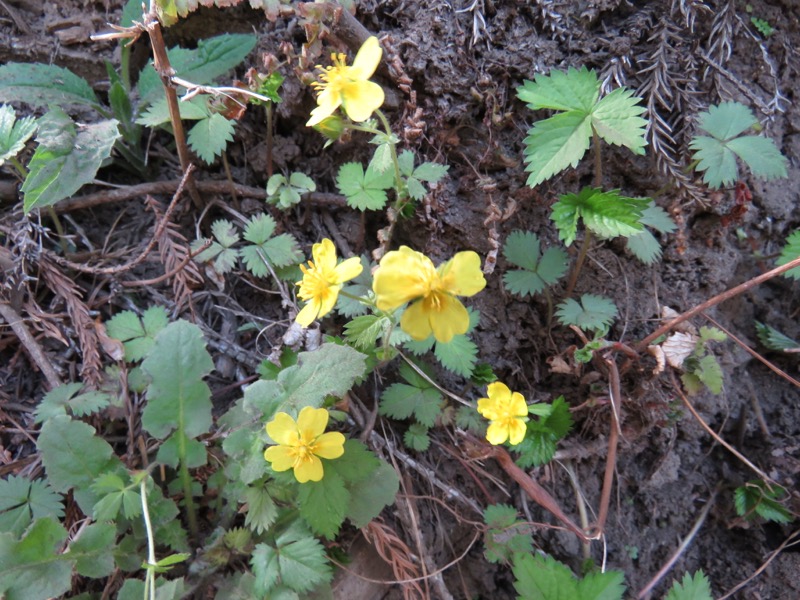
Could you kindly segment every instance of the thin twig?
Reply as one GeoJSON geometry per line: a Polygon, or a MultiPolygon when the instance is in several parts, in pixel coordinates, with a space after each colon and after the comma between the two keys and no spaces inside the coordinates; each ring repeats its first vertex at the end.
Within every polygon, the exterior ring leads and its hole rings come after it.
{"type": "MultiPolygon", "coordinates": [[[[592,537],[596,539],[603,534],[606,520],[608,515],[616,465],[616,455],[621,429],[617,409],[612,403],[611,418],[612,422],[609,434],[608,451],[597,521],[592,531],[592,537]]],[[[610,394],[612,399],[616,398],[616,403],[621,404],[621,389],[619,375],[615,362],[611,359],[605,359],[605,363],[609,373],[610,394]]]]}
{"type": "Polygon", "coordinates": [[[10,305],[0,302],[0,314],[14,332],[33,361],[39,368],[42,372],[47,380],[50,389],[58,388],[62,383],[62,380],[44,353],[40,345],[27,329],[21,316],[10,305]]]}
{"type": "Polygon", "coordinates": [[[781,552],[788,547],[797,544],[800,540],[793,542],[792,541],[800,535],[800,530],[795,530],[776,550],[771,553],[766,561],[749,577],[740,583],[717,600],[725,600],[731,597],[762,573],[781,552]]]}
{"type": "Polygon", "coordinates": [[[185,268],[188,263],[194,258],[212,245],[213,240],[208,239],[198,248],[195,251],[188,253],[184,259],[170,271],[159,276],[148,280],[126,281],[121,282],[122,287],[138,287],[155,285],[164,281],[172,277],[185,268]]]}

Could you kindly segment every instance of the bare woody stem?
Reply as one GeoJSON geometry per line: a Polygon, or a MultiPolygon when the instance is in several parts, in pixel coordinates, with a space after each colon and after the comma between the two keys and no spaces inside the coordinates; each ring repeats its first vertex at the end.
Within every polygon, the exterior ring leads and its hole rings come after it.
{"type": "MultiPolygon", "coordinates": [[[[179,103],[177,93],[170,80],[174,73],[170,64],[162,34],[160,23],[151,5],[151,10],[145,17],[145,26],[151,42],[154,60],[154,67],[161,80],[166,96],[170,119],[176,144],[179,159],[183,173],[187,173],[191,162],[187,143],[180,115],[179,103]]],[[[193,177],[190,175],[187,181],[187,189],[196,208],[203,209],[203,203],[195,187],[193,177]]]]}

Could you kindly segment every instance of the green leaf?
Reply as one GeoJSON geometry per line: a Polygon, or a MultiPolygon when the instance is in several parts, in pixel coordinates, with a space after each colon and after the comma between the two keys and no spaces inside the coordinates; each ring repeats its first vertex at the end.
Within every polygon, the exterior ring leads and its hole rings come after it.
{"type": "Polygon", "coordinates": [[[346,324],[344,329],[345,339],[357,349],[363,351],[367,351],[376,346],[377,339],[385,332],[386,327],[391,324],[391,320],[387,317],[381,317],[374,315],[361,315],[354,318],[346,324]]]}
{"type": "MultiPolygon", "coordinates": [[[[368,298],[372,292],[372,279],[369,256],[363,255],[360,258],[362,269],[360,274],[343,287],[343,291],[351,296],[368,298]]],[[[354,317],[365,314],[369,309],[367,305],[357,300],[341,295],[340,294],[336,307],[337,312],[351,319],[354,317]]]]}
{"type": "MultiPolygon", "coordinates": [[[[136,120],[136,124],[152,128],[171,122],[168,101],[164,95],[148,107],[136,120]]],[[[209,105],[207,96],[198,96],[190,100],[179,102],[179,112],[182,120],[202,120],[207,119],[212,115],[209,105]]]]}
{"type": "Polygon", "coordinates": [[[95,480],[91,488],[97,495],[103,497],[94,505],[92,514],[96,521],[112,521],[116,519],[121,509],[127,519],[134,518],[140,516],[142,510],[141,503],[141,498],[138,488],[126,485],[120,476],[113,472],[102,475],[95,480]]]}
{"type": "MultiPolygon", "coordinates": [[[[177,47],[167,50],[170,63],[177,76],[193,83],[203,85],[212,83],[214,79],[225,74],[230,70],[240,64],[255,46],[258,37],[251,34],[225,34],[216,37],[198,41],[196,50],[177,47]]],[[[163,93],[162,84],[151,60],[142,70],[137,87],[142,105],[149,105],[163,93]]]]}
{"type": "MultiPolygon", "coordinates": [[[[156,578],[156,591],[155,596],[156,600],[179,600],[184,597],[185,591],[185,585],[182,578],[170,580],[166,580],[162,578],[156,578]]],[[[145,597],[144,582],[140,580],[127,579],[124,583],[117,596],[117,600],[141,600],[145,597]]]]}
{"type": "Polygon", "coordinates": [[[100,578],[110,575],[114,568],[114,563],[112,551],[116,538],[116,526],[112,524],[94,523],[83,529],[79,537],[70,544],[68,552],[63,556],[76,559],[75,568],[78,574],[85,577],[100,578]]]}
{"type": "Polygon", "coordinates": [[[381,460],[377,468],[370,472],[368,477],[350,486],[350,500],[347,506],[346,516],[356,528],[363,528],[374,518],[378,516],[385,506],[393,504],[399,488],[399,477],[393,468],[381,460]]]}
{"type": "Polygon", "coordinates": [[[120,136],[117,120],[105,120],[77,127],[60,108],[54,108],[39,119],[38,146],[28,166],[29,173],[21,189],[24,195],[24,209],[26,213],[33,209],[46,207],[72,195],[82,186],[93,181],[103,161],[110,156],[113,145],[120,136]]]}
{"type": "Polygon", "coordinates": [[[158,439],[164,440],[172,430],[177,430],[177,434],[193,438],[208,432],[212,423],[210,391],[203,378],[215,368],[206,348],[201,330],[196,325],[180,320],[169,325],[157,335],[153,349],[142,364],[143,370],[149,374],[152,380],[148,388],[147,403],[142,414],[142,424],[145,430],[158,439]]]}
{"type": "Polygon", "coordinates": [[[276,538],[274,544],[263,543],[256,545],[251,557],[251,565],[256,578],[255,590],[259,598],[265,596],[279,581],[296,592],[306,592],[331,579],[332,572],[323,547],[304,527],[295,524],[276,538]]]}
{"type": "Polygon", "coordinates": [[[471,376],[474,367],[477,361],[478,349],[477,345],[465,334],[453,336],[450,342],[445,343],[441,342],[437,342],[434,348],[434,354],[441,364],[447,369],[463,377],[467,378],[471,376]]]}
{"type": "Polygon", "coordinates": [[[459,406],[456,412],[456,425],[460,428],[478,434],[482,437],[485,433],[486,429],[486,420],[482,418],[475,408],[468,406],[459,406]]]}
{"type": "Polygon", "coordinates": [[[692,575],[685,573],[681,581],[675,580],[664,600],[713,600],[709,582],[702,570],[699,570],[692,575]]]}
{"type": "Polygon", "coordinates": [[[300,172],[292,172],[289,179],[289,184],[294,188],[303,193],[314,191],[316,190],[316,184],[313,179],[312,179],[304,173],[300,172]]]}
{"type": "Polygon", "coordinates": [[[262,380],[250,385],[245,393],[245,410],[256,412],[268,420],[279,409],[292,414],[297,414],[304,406],[320,407],[324,399],[330,395],[340,398],[351,389],[355,380],[363,375],[366,363],[366,356],[352,348],[332,343],[324,343],[320,348],[312,352],[303,352],[299,354],[297,364],[283,369],[273,381],[262,380]]]}
{"type": "Polygon", "coordinates": [[[756,516],[760,516],[765,519],[779,523],[790,523],[793,519],[792,513],[777,500],[786,495],[783,489],[777,487],[770,489],[763,481],[754,480],[734,490],[734,501],[737,514],[751,520],[756,516]]]}
{"type": "Polygon", "coordinates": [[[16,536],[20,536],[33,520],[46,517],[63,517],[64,511],[61,496],[54,491],[45,480],[30,480],[25,477],[9,475],[7,479],[0,480],[0,531],[12,533],[16,536]]]}
{"type": "Polygon", "coordinates": [[[594,106],[599,96],[600,84],[594,71],[590,71],[585,67],[578,69],[571,67],[566,72],[554,70],[548,75],[536,74],[533,81],[525,80],[523,84],[517,91],[517,96],[533,110],[548,109],[565,111],[574,110],[588,112],[594,106]]]}
{"type": "MultiPolygon", "coordinates": [[[[645,264],[652,264],[660,259],[662,252],[660,242],[646,229],[627,238],[626,248],[645,264]]],[[[642,218],[638,221],[643,225],[650,227],[662,233],[669,233],[675,230],[676,225],[669,215],[661,208],[652,203],[642,212],[642,218]]]]}
{"type": "Polygon", "coordinates": [[[559,237],[568,247],[575,240],[578,219],[582,218],[585,226],[600,237],[611,238],[619,236],[632,236],[644,230],[641,221],[644,211],[651,201],[646,198],[634,198],[619,196],[619,190],[604,191],[586,185],[577,195],[572,193],[561,195],[552,208],[551,218],[559,231],[559,237]]]}
{"type": "Polygon", "coordinates": [[[721,394],[723,385],[723,375],[722,370],[715,356],[711,354],[707,354],[699,360],[696,368],[692,370],[692,374],[696,376],[713,394],[721,394]]]}
{"type": "Polygon", "coordinates": [[[258,487],[248,487],[242,500],[247,504],[247,512],[245,516],[245,525],[256,533],[263,533],[269,530],[277,518],[278,514],[277,506],[267,490],[260,486],[258,487]]]}
{"type": "Polygon", "coordinates": [[[646,120],[640,116],[646,109],[640,104],[641,98],[633,95],[633,91],[625,88],[619,88],[614,90],[598,102],[592,112],[592,125],[594,129],[601,138],[610,144],[628,147],[634,154],[643,155],[646,144],[645,137],[646,120]]]}
{"type": "Polygon", "coordinates": [[[443,398],[437,390],[429,386],[423,389],[405,384],[395,383],[385,390],[381,397],[379,413],[397,419],[406,419],[414,415],[417,421],[427,427],[433,427],[436,417],[440,414],[443,402],[443,398]]]}
{"type": "Polygon", "coordinates": [[[413,172],[413,176],[421,181],[432,183],[435,183],[442,179],[449,169],[449,165],[445,165],[429,162],[424,162],[417,167],[413,172]]]}
{"type": "Polygon", "coordinates": [[[525,170],[530,173],[525,183],[532,188],[568,167],[575,167],[581,159],[589,147],[592,134],[590,118],[586,114],[575,111],[568,111],[535,123],[524,140],[525,148],[524,157],[527,164],[525,170]]]}
{"type": "Polygon", "coordinates": [[[73,420],[66,416],[56,416],[47,420],[42,427],[37,444],[50,484],[56,492],[66,493],[73,488],[75,498],[84,514],[91,514],[92,508],[97,500],[96,494],[89,489],[90,484],[102,473],[119,464],[110,445],[103,439],[95,435],[95,429],[87,424],[80,421],[73,420]]]}
{"type": "Polygon", "coordinates": [[[383,208],[387,200],[386,190],[392,187],[394,176],[393,172],[389,171],[381,173],[369,168],[365,173],[360,163],[346,163],[340,168],[337,180],[337,186],[340,192],[347,197],[347,202],[350,207],[360,210],[379,210],[383,208]]]}
{"type": "Polygon", "coordinates": [[[303,257],[296,240],[292,235],[286,233],[273,237],[276,227],[276,221],[267,213],[262,213],[253,217],[247,222],[244,232],[244,239],[252,244],[242,248],[239,252],[248,270],[258,277],[265,277],[269,272],[265,260],[275,268],[281,268],[301,262],[303,257]]]}
{"type": "Polygon", "coordinates": [[[585,330],[590,330],[600,334],[606,332],[617,314],[617,309],[613,301],[607,298],[591,294],[583,294],[579,303],[573,299],[568,299],[559,304],[556,315],[560,323],[565,326],[574,325],[585,330]]]}
{"type": "Polygon", "coordinates": [[[568,255],[559,248],[549,248],[542,256],[539,238],[533,233],[516,230],[509,235],[503,249],[503,254],[509,262],[523,269],[506,271],[503,278],[504,284],[510,292],[523,297],[539,293],[548,286],[553,284],[565,274],[568,266],[568,255]]]}
{"type": "Polygon", "coordinates": [[[757,177],[768,179],[787,176],[788,161],[780,152],[772,140],[761,136],[738,136],[758,123],[750,109],[737,102],[727,102],[717,106],[711,106],[708,111],[700,114],[698,128],[705,131],[712,137],[696,135],[690,142],[690,148],[695,151],[693,160],[698,161],[697,170],[704,172],[703,179],[709,186],[717,188],[730,185],[739,177],[736,156],[743,160],[757,177]]]}
{"type": "Polygon", "coordinates": [[[82,104],[97,108],[102,107],[88,82],[67,69],[52,65],[36,63],[9,63],[0,67],[0,101],[11,102],[21,102],[38,107],[59,106],[69,104],[82,104]]]}
{"type": "Polygon", "coordinates": [[[27,141],[32,137],[35,132],[37,127],[36,120],[32,117],[25,117],[17,121],[15,112],[12,106],[6,105],[0,105],[0,167],[8,160],[15,157],[24,148],[27,141]]]}
{"type": "Polygon", "coordinates": [[[577,580],[567,567],[551,557],[522,553],[514,554],[513,573],[516,579],[514,586],[521,600],[622,600],[625,589],[623,584],[624,574],[617,571],[608,571],[604,573],[595,573],[588,576],[583,580],[577,580]]]}
{"type": "Polygon", "coordinates": [[[328,467],[329,464],[337,461],[323,461],[324,474],[321,480],[317,482],[311,481],[301,484],[298,496],[298,503],[300,515],[316,534],[332,539],[336,536],[345,517],[350,496],[343,480],[337,473],[328,467]]]}
{"type": "Polygon", "coordinates": [[[114,316],[106,325],[108,335],[123,342],[126,361],[135,361],[143,359],[152,349],[156,335],[167,326],[169,318],[166,309],[160,306],[152,306],[145,311],[141,318],[132,311],[124,311],[114,316]]]}
{"type": "Polygon", "coordinates": [[[209,164],[213,162],[214,158],[221,155],[229,142],[233,140],[234,128],[234,122],[217,113],[213,113],[210,117],[201,120],[189,130],[187,140],[191,148],[199,158],[209,164]]]}
{"type": "Polygon", "coordinates": [[[517,520],[517,512],[513,507],[501,504],[487,506],[484,513],[484,519],[488,527],[484,535],[484,555],[489,562],[496,563],[509,561],[515,552],[528,553],[534,551],[531,538],[532,530],[531,526],[517,520]]]}
{"type": "Polygon", "coordinates": [[[756,320],[755,325],[757,334],[759,339],[764,346],[769,349],[778,351],[793,350],[800,349],[800,344],[772,327],[757,321],[756,320]]]}
{"type": "Polygon", "coordinates": [[[406,446],[411,449],[421,452],[426,451],[430,444],[430,440],[427,427],[419,423],[415,423],[410,425],[403,438],[406,446]]]}
{"type": "Polygon", "coordinates": [[[335,460],[325,461],[325,473],[334,472],[345,482],[349,489],[351,485],[371,478],[374,472],[382,462],[360,441],[353,439],[347,439],[344,444],[344,454],[335,460]]]}
{"type": "MultiPolygon", "coordinates": [[[[800,257],[800,228],[787,237],[787,242],[781,252],[780,256],[776,262],[776,266],[782,266],[800,257]]],[[[784,273],[784,277],[800,280],[800,267],[796,267],[784,273]]]]}
{"type": "Polygon", "coordinates": [[[72,562],[68,556],[56,554],[67,537],[67,532],[54,518],[48,517],[36,520],[24,537],[18,541],[12,533],[0,533],[0,596],[7,600],[44,600],[60,596],[71,588],[72,562]]]}
{"type": "Polygon", "coordinates": [[[393,165],[392,152],[392,147],[391,143],[385,142],[378,145],[369,164],[368,168],[377,173],[383,173],[390,169],[393,165]]]}

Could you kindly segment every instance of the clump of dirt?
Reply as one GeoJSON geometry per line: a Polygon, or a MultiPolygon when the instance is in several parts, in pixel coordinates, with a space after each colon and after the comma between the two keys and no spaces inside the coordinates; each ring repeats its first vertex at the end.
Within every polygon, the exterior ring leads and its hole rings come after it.
{"type": "MultiPolygon", "coordinates": [[[[609,296],[620,310],[607,339],[633,345],[655,329],[664,306],[682,312],[769,269],[789,233],[800,225],[796,180],[800,175],[800,91],[800,25],[792,1],[753,0],[747,9],[731,1],[553,0],[425,4],[414,0],[357,3],[356,19],[382,39],[411,81],[387,112],[395,129],[421,158],[451,165],[448,174],[410,218],[399,223],[393,243],[409,245],[441,261],[466,248],[489,256],[513,229],[534,231],[547,246],[559,245],[549,209],[558,196],[591,183],[591,159],[533,189],[527,188],[522,153],[526,130],[537,117],[516,98],[516,87],[536,74],[583,65],[600,73],[605,91],[625,84],[642,96],[649,121],[647,154],[642,157],[608,147],[603,184],[631,196],[649,196],[673,215],[679,231],[662,239],[663,258],[651,267],[640,264],[617,242],[595,243],[575,291],[609,296]],[[726,224],[735,200],[734,189],[711,193],[687,167],[696,112],[727,99],[751,106],[790,163],[788,180],[765,183],[744,178],[753,200],[736,222],[726,224]],[[776,28],[767,39],[754,28],[749,15],[767,20],[776,28]]],[[[595,563],[624,571],[630,592],[641,590],[678,549],[709,502],[714,505],[666,580],[702,568],[717,596],[754,574],[791,533],[791,527],[741,521],[733,508],[733,489],[757,475],[715,440],[684,409],[673,379],[653,374],[654,360],[642,357],[622,377],[622,425],[611,510],[602,542],[592,544],[588,554],[595,563]]],[[[501,254],[484,293],[472,299],[482,318],[474,337],[484,361],[512,388],[544,402],[562,394],[574,409],[575,427],[551,465],[530,472],[572,516],[599,506],[610,424],[607,377],[590,364],[568,374],[553,372],[548,361],[582,342],[573,332],[550,322],[545,298],[518,299],[503,288],[502,275],[508,267],[501,254]]],[[[724,375],[724,393],[698,395],[690,401],[712,429],[767,474],[794,491],[800,471],[800,392],[731,340],[715,347],[724,375]]],[[[417,471],[408,470],[404,488],[418,519],[392,515],[413,552],[423,552],[428,573],[453,564],[426,584],[429,597],[515,598],[510,570],[485,562],[474,523],[482,516],[444,494],[417,471]],[[413,521],[421,538],[414,540],[413,521]]],[[[106,76],[102,60],[116,60],[115,45],[92,45],[73,28],[115,20],[119,3],[41,3],[25,0],[2,25],[1,60],[55,62],[82,74],[102,90],[106,76]]],[[[229,279],[195,288],[188,314],[248,353],[250,361],[230,357],[218,343],[219,362],[235,362],[214,384],[223,389],[281,339],[282,330],[257,338],[234,332],[248,321],[285,320],[285,309],[244,283],[229,279]]],[[[275,170],[311,174],[322,193],[335,192],[334,178],[340,164],[369,157],[367,140],[357,139],[325,149],[321,137],[302,126],[314,101],[287,64],[283,101],[276,114],[275,170]]],[[[492,462],[465,463],[458,439],[444,428],[433,433],[433,450],[414,456],[448,486],[481,507],[498,502],[514,505],[530,522],[557,526],[555,519],[519,491],[492,462]]],[[[799,339],[797,283],[779,277],[710,309],[696,326],[720,324],[752,349],[758,346],[753,322],[766,322],[794,339],[799,339]]],[[[261,51],[280,55],[280,43],[292,43],[297,54],[305,36],[295,20],[265,21],[262,13],[240,7],[231,12],[201,10],[168,35],[187,46],[199,37],[254,28],[260,37],[258,50],[240,70],[259,65],[261,51]]],[[[309,245],[336,232],[356,252],[372,251],[384,218],[327,205],[276,215],[282,227],[309,245]]],[[[111,205],[74,212],[69,223],[99,248],[113,229],[118,251],[134,246],[148,214],[140,208],[111,205]]],[[[263,114],[251,110],[239,125],[227,159],[237,184],[264,187],[267,177],[263,114]]],[[[800,596],[798,553],[782,552],[737,597],[789,600],[800,596]]],[[[33,406],[42,384],[29,376],[16,339],[5,334],[0,343],[2,401],[33,406]]],[[[579,571],[586,554],[574,535],[542,525],[533,535],[536,546],[579,571]]],[[[103,320],[133,301],[130,293],[105,280],[99,289],[87,278],[80,281],[103,320]]],[[[4,202],[0,219],[8,248],[21,221],[15,197],[4,202]]],[[[185,213],[180,228],[187,239],[194,239],[195,222],[206,232],[218,207],[203,215],[185,213]]],[[[147,287],[134,302],[174,304],[169,287],[147,287]]],[[[74,352],[76,333],[66,317],[50,325],[74,352]]],[[[773,364],[797,378],[797,355],[768,355],[773,364]]],[[[203,167],[200,180],[225,180],[222,163],[203,167]]],[[[157,179],[176,178],[174,159],[159,161],[157,179]]],[[[120,184],[137,183],[128,176],[106,169],[102,177],[120,184]]],[[[5,449],[26,444],[18,434],[2,433],[5,449]]],[[[260,200],[243,198],[241,210],[263,210],[260,200]]],[[[442,372],[442,382],[457,388],[465,382],[442,372]]],[[[392,89],[397,79],[384,71],[378,81],[392,89]]],[[[59,362],[65,369],[77,359],[70,353],[59,362]]],[[[231,201],[229,194],[214,192],[223,204],[231,201]]],[[[40,290],[40,304],[53,300],[40,290]]]]}

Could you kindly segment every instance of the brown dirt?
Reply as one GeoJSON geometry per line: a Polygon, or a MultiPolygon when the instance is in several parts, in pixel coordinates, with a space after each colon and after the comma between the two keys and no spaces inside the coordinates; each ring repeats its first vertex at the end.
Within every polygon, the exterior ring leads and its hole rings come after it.
{"type": "MultiPolygon", "coordinates": [[[[719,61],[715,20],[729,3],[723,1],[505,0],[450,3],[391,0],[358,2],[357,19],[394,51],[414,94],[390,93],[388,114],[398,133],[414,119],[422,135],[406,137],[405,144],[427,159],[452,165],[448,175],[411,219],[401,222],[394,238],[440,260],[467,248],[486,256],[493,249],[486,219],[496,209],[504,216],[496,224],[500,242],[514,229],[534,230],[548,245],[558,243],[548,210],[559,194],[574,191],[591,180],[590,160],[532,190],[526,186],[521,141],[535,116],[514,97],[521,80],[551,69],[585,65],[647,94],[654,51],[663,48],[674,95],[670,106],[654,105],[674,130],[670,151],[637,158],[623,151],[609,151],[604,183],[631,196],[651,196],[679,220],[680,231],[664,240],[664,259],[650,268],[638,263],[616,242],[596,244],[576,289],[613,297],[621,313],[608,338],[633,344],[654,330],[662,304],[683,311],[770,268],[772,257],[800,222],[796,181],[800,175],[800,109],[796,103],[800,71],[800,24],[793,0],[752,0],[753,12],[777,28],[767,41],[755,34],[742,3],[734,3],[730,59],[719,61]],[[688,191],[667,185],[688,160],[687,145],[696,111],[721,100],[739,100],[752,107],[790,162],[789,179],[770,183],[746,180],[754,199],[740,223],[725,228],[721,220],[733,205],[733,189],[712,194],[687,177],[688,191]]],[[[682,407],[668,377],[651,376],[652,362],[646,359],[623,378],[623,430],[605,544],[592,544],[591,558],[624,572],[631,596],[652,578],[689,532],[702,509],[716,491],[716,505],[666,580],[703,568],[717,597],[751,575],[792,532],[792,527],[740,522],[733,509],[732,490],[754,476],[744,465],[711,439],[682,407]]],[[[502,289],[505,262],[501,257],[486,291],[471,302],[483,315],[476,339],[481,357],[503,380],[532,399],[548,400],[562,393],[573,407],[594,397],[599,403],[575,412],[576,428],[559,449],[575,458],[532,472],[572,516],[577,514],[575,491],[565,466],[573,469],[588,508],[599,504],[609,423],[605,378],[551,374],[546,360],[580,341],[568,329],[548,327],[544,300],[522,301],[502,289]]],[[[692,400],[704,419],[744,455],[792,491],[800,473],[800,392],[730,341],[717,347],[726,382],[722,395],[703,394],[692,400]],[[763,431],[756,418],[756,404],[769,431],[763,431]]],[[[51,61],[76,71],[104,89],[104,59],[117,60],[113,44],[93,44],[84,37],[118,18],[118,3],[23,1],[11,3],[21,21],[16,24],[0,6],[0,61],[51,61]]],[[[458,519],[432,499],[414,501],[431,570],[456,562],[427,587],[430,597],[496,598],[515,597],[509,569],[485,562],[480,540],[465,554],[481,517],[453,500],[445,500],[458,519]]],[[[277,120],[276,170],[300,170],[316,178],[320,191],[335,192],[333,177],[340,163],[365,157],[370,150],[361,138],[323,151],[321,138],[302,125],[314,100],[289,74],[277,120]]],[[[798,340],[798,284],[779,277],[708,312],[750,347],[758,347],[753,322],[762,320],[798,340]]],[[[440,479],[484,507],[490,500],[512,504],[536,523],[554,523],[547,513],[528,501],[491,461],[474,468],[485,492],[442,447],[461,452],[445,429],[435,431],[433,450],[414,457],[434,470],[440,479]]],[[[168,32],[169,43],[191,44],[194,40],[227,31],[258,31],[260,42],[246,65],[260,66],[260,52],[278,53],[279,44],[288,40],[297,51],[306,38],[294,20],[267,21],[256,11],[239,8],[223,11],[202,10],[168,32]]],[[[285,309],[230,276],[220,292],[210,280],[194,291],[193,314],[184,313],[220,333],[225,308],[243,311],[227,325],[231,331],[248,320],[286,320],[285,309]]],[[[112,248],[129,253],[153,219],[135,201],[73,212],[70,224],[100,248],[113,229],[112,248]]],[[[281,216],[281,225],[309,246],[329,233],[317,215],[329,210],[341,234],[355,252],[376,248],[375,231],[385,225],[380,214],[362,220],[350,210],[313,207],[281,216]]],[[[262,114],[251,110],[239,126],[228,156],[236,183],[262,187],[266,182],[262,114]]],[[[32,406],[42,395],[42,380],[32,376],[15,336],[5,330],[0,333],[0,401],[32,406]]],[[[780,600],[800,597],[800,555],[786,550],[736,597],[780,600]]],[[[171,286],[155,286],[134,296],[111,281],[76,278],[104,320],[129,304],[173,303],[171,286]]],[[[75,377],[77,333],[57,301],[45,318],[68,340],[70,351],[48,339],[46,347],[65,376],[75,377]]],[[[533,534],[536,546],[579,571],[583,551],[573,535],[542,527],[533,534]]],[[[178,177],[165,135],[155,137],[157,180],[178,177]]],[[[443,498],[418,472],[404,476],[408,494],[443,498]]],[[[16,458],[26,442],[2,416],[1,442],[16,458]]],[[[20,214],[15,197],[0,204],[0,224],[17,228],[20,214]]],[[[384,513],[417,552],[409,521],[400,509],[384,513]]],[[[234,341],[253,355],[281,338],[277,330],[264,341],[239,336],[234,341]]],[[[211,384],[221,389],[250,368],[237,363],[226,375],[216,374],[211,384]]],[[[124,185],[142,183],[113,168],[102,171],[99,178],[124,185]]],[[[768,355],[781,368],[797,377],[798,358],[768,355]]],[[[189,240],[200,215],[188,208],[180,223],[189,240]]],[[[225,179],[221,163],[201,168],[200,180],[225,179]]],[[[135,273],[142,278],[160,275],[158,264],[135,273]]],[[[205,232],[219,211],[216,207],[199,222],[205,232]]],[[[38,302],[46,308],[53,297],[40,288],[38,302]]],[[[387,89],[395,89],[389,72],[377,78],[387,89]]],[[[464,382],[443,374],[443,381],[457,390],[464,382]]],[[[262,208],[252,199],[243,201],[242,211],[262,208]]],[[[25,422],[31,415],[7,411],[25,422]]]]}

